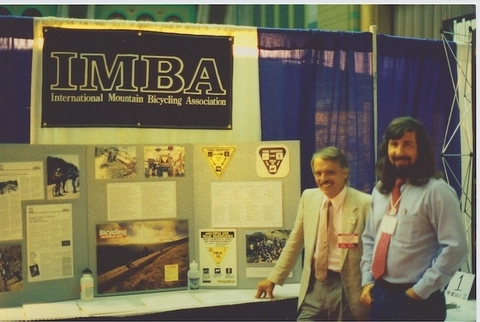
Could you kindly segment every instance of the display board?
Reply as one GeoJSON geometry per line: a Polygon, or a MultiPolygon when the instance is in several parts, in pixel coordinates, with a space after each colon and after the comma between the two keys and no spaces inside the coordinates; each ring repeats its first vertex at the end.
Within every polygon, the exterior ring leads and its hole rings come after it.
{"type": "MultiPolygon", "coordinates": [[[[294,224],[300,197],[300,150],[298,141],[277,141],[219,145],[194,145],[194,158],[195,166],[194,177],[195,187],[194,191],[195,209],[195,259],[199,262],[202,276],[201,287],[222,287],[255,288],[260,280],[267,277],[281,251],[284,241],[294,224]],[[236,246],[236,263],[228,262],[232,246],[236,246]],[[230,242],[222,237],[228,233],[234,234],[234,240],[230,242]],[[230,279],[227,273],[230,267],[233,271],[230,279]],[[205,237],[200,236],[203,231],[205,237]]],[[[291,276],[285,283],[300,282],[301,261],[298,261],[291,276]]]]}
{"type": "Polygon", "coordinates": [[[27,303],[65,300],[79,297],[79,282],[83,269],[88,267],[87,235],[87,195],[86,146],[24,145],[2,145],[0,147],[0,204],[1,220],[0,245],[2,273],[0,300],[0,307],[18,306],[27,303]],[[77,192],[73,192],[73,186],[65,186],[65,193],[61,184],[59,194],[55,192],[54,174],[57,168],[69,169],[73,166],[78,167],[79,175],[76,181],[77,192]],[[13,232],[20,228],[20,236],[13,232]]]}
{"type": "MultiPolygon", "coordinates": [[[[186,289],[189,264],[194,259],[199,265],[201,277],[200,288],[254,288],[272,269],[293,226],[300,196],[299,141],[214,144],[87,145],[0,145],[0,199],[2,218],[0,233],[0,270],[3,282],[0,288],[0,307],[20,306],[27,303],[50,302],[79,298],[79,281],[85,268],[91,268],[96,283],[95,296],[105,296],[186,289]]],[[[300,278],[301,265],[299,260],[287,282],[297,283],[300,278]]]]}
{"type": "Polygon", "coordinates": [[[94,276],[97,284],[96,296],[170,290],[186,288],[187,282],[188,261],[191,253],[194,217],[193,182],[193,164],[192,145],[147,144],[149,145],[102,146],[88,146],[87,151],[89,166],[92,170],[88,174],[88,212],[89,216],[88,233],[89,264],[94,268],[94,276]]]}

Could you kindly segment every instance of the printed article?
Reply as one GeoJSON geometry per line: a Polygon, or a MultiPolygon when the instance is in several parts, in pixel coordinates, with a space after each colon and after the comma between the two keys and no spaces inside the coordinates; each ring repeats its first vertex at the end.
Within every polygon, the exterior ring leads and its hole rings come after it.
{"type": "Polygon", "coordinates": [[[0,181],[5,181],[3,177],[18,177],[18,184],[21,188],[21,200],[31,200],[44,199],[44,169],[42,161],[39,162],[6,162],[0,163],[0,181]]]}
{"type": "Polygon", "coordinates": [[[72,204],[49,204],[47,205],[31,205],[26,207],[27,252],[27,266],[29,270],[28,278],[28,282],[35,282],[73,277],[73,244],[72,221],[72,204]]]}
{"type": "Polygon", "coordinates": [[[250,182],[213,182],[211,186],[212,222],[212,227],[216,228],[225,227],[282,227],[283,220],[282,201],[282,181],[270,181],[266,182],[254,181],[250,182]]]}
{"type": "Polygon", "coordinates": [[[147,182],[111,183],[107,184],[108,221],[113,221],[132,220],[173,218],[177,217],[176,188],[176,181],[166,181],[164,182],[147,182]]]}
{"type": "Polygon", "coordinates": [[[0,231],[0,241],[22,239],[23,235],[22,228],[21,191],[20,193],[19,181],[18,177],[12,177],[0,176],[0,216],[1,220],[0,231]]]}

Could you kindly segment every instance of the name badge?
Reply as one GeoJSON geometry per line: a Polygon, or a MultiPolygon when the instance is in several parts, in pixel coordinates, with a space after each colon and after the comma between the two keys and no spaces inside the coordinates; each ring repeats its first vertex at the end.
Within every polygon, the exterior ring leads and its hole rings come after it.
{"type": "Polygon", "coordinates": [[[395,230],[398,218],[397,216],[384,215],[380,227],[380,231],[388,234],[393,235],[393,234],[395,230]]]}
{"type": "Polygon", "coordinates": [[[338,234],[338,248],[354,248],[358,246],[359,238],[358,234],[338,234]]]}

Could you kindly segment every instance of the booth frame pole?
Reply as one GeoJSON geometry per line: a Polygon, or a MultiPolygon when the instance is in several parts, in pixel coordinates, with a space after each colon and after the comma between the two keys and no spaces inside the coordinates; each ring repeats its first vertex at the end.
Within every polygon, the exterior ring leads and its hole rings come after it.
{"type": "Polygon", "coordinates": [[[373,101],[374,137],[374,160],[376,165],[378,153],[378,107],[378,92],[377,83],[378,79],[377,70],[377,25],[370,25],[370,31],[372,34],[372,75],[373,101]]]}

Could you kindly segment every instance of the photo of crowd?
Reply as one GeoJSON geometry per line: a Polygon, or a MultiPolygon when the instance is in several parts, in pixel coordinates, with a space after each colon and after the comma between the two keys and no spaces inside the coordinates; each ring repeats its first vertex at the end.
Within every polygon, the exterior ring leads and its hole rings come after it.
{"type": "Polygon", "coordinates": [[[290,230],[272,230],[268,231],[247,233],[246,240],[247,263],[274,263],[278,260],[290,233],[290,230]]]}

